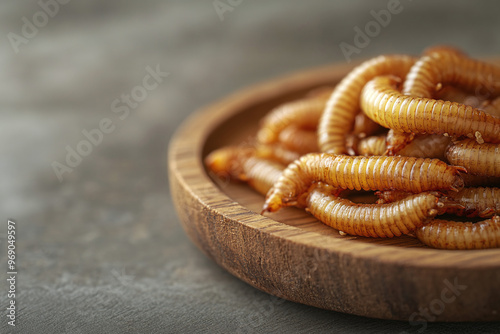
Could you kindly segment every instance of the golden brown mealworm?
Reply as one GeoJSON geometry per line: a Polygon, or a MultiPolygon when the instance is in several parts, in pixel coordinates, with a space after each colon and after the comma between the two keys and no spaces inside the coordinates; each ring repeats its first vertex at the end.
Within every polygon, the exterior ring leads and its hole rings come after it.
{"type": "Polygon", "coordinates": [[[500,217],[496,216],[490,219],[475,223],[469,222],[458,222],[443,220],[431,220],[426,224],[416,230],[416,235],[420,241],[429,246],[435,248],[459,250],[472,249],[476,249],[495,248],[500,247],[500,217]]]}
{"type": "Polygon", "coordinates": [[[302,129],[294,125],[290,125],[282,131],[279,135],[279,142],[283,144],[283,146],[290,150],[297,152],[302,155],[307,153],[318,152],[317,133],[314,131],[302,129]]]}
{"type": "Polygon", "coordinates": [[[453,102],[423,98],[416,98],[404,95],[397,91],[398,78],[389,76],[376,77],[366,85],[363,90],[361,100],[362,109],[371,119],[385,127],[402,132],[428,134],[440,133],[452,136],[467,136],[471,138],[481,136],[485,142],[500,142],[500,118],[492,116],[476,108],[453,102]]]}
{"type": "Polygon", "coordinates": [[[443,86],[448,85],[459,87],[475,95],[488,95],[487,98],[494,98],[500,94],[500,67],[484,62],[472,59],[453,51],[439,50],[422,57],[413,65],[407,76],[402,90],[404,94],[425,98],[435,98],[436,90],[443,86]]]}
{"type": "Polygon", "coordinates": [[[487,144],[489,143],[478,144],[473,138],[451,143],[446,152],[446,157],[451,164],[465,167],[470,174],[475,175],[500,177],[500,144],[487,144]]]}
{"type": "Polygon", "coordinates": [[[360,139],[355,148],[355,152],[359,155],[366,156],[380,156],[385,154],[386,148],[386,135],[381,135],[379,136],[373,136],[361,139],[360,139]]]}
{"type": "MultiPolygon", "coordinates": [[[[458,192],[449,192],[442,199],[443,206],[439,210],[439,214],[449,213],[460,216],[473,217],[478,217],[486,218],[500,214],[500,188],[488,187],[472,187],[468,188],[464,188],[458,192]]],[[[400,200],[412,195],[412,193],[401,191],[380,191],[375,193],[379,198],[378,203],[389,203],[400,200]]]]}
{"type": "Polygon", "coordinates": [[[243,162],[243,173],[240,179],[246,182],[254,189],[265,196],[276,181],[278,180],[282,172],[285,167],[278,163],[268,160],[251,156],[243,162]]]}
{"type": "Polygon", "coordinates": [[[284,167],[284,166],[276,162],[254,156],[255,152],[251,149],[243,148],[236,146],[231,146],[216,150],[210,153],[205,160],[207,167],[218,176],[228,176],[232,179],[247,182],[252,188],[265,195],[272,186],[278,179],[284,167]]]}
{"type": "Polygon", "coordinates": [[[390,129],[387,134],[386,139],[386,148],[385,155],[394,155],[406,147],[410,143],[414,140],[415,134],[411,133],[400,132],[393,129],[390,129]]]}
{"type": "Polygon", "coordinates": [[[239,179],[243,172],[243,166],[242,161],[255,154],[255,149],[251,147],[233,146],[229,146],[227,147],[223,147],[211,152],[205,159],[205,164],[208,168],[211,171],[220,177],[225,177],[227,176],[233,179],[239,179]]]}
{"type": "Polygon", "coordinates": [[[440,204],[436,195],[431,193],[424,193],[413,195],[403,200],[394,203],[386,204],[362,204],[354,203],[347,199],[340,198],[331,194],[331,187],[320,184],[313,186],[307,198],[307,211],[323,223],[348,234],[369,237],[393,237],[408,233],[423,225],[425,220],[434,217],[437,213],[437,209],[440,204]]]}
{"type": "Polygon", "coordinates": [[[322,153],[312,153],[301,157],[286,168],[277,182],[269,192],[264,207],[264,211],[277,211],[283,206],[295,205],[298,196],[304,193],[314,181],[321,182],[343,189],[370,190],[404,190],[416,193],[425,191],[450,189],[457,190],[463,187],[463,180],[458,174],[463,168],[448,165],[438,159],[425,159],[409,157],[387,157],[383,156],[363,157],[355,157],[322,153]]]}
{"type": "Polygon", "coordinates": [[[281,131],[292,124],[306,129],[316,129],[320,118],[325,106],[327,98],[321,95],[320,97],[310,98],[300,100],[287,103],[279,106],[274,109],[268,114],[264,118],[261,122],[260,128],[257,134],[257,139],[259,143],[268,144],[277,142],[281,131]]]}
{"type": "Polygon", "coordinates": [[[376,57],[363,63],[350,72],[337,86],[327,103],[318,125],[318,138],[320,151],[338,154],[343,154],[347,152],[346,145],[346,136],[352,131],[356,115],[359,113],[360,107],[359,98],[362,90],[366,83],[377,76],[388,74],[392,74],[404,78],[415,61],[415,58],[404,55],[389,55],[376,57]]]}
{"type": "Polygon", "coordinates": [[[275,143],[271,144],[256,144],[256,151],[255,155],[260,158],[272,160],[280,163],[284,165],[287,165],[292,162],[300,158],[301,154],[295,151],[290,150],[285,147],[280,143],[275,143]]]}
{"type": "MultiPolygon", "coordinates": [[[[452,138],[441,135],[419,135],[409,144],[396,155],[411,156],[421,158],[434,158],[444,160],[446,149],[452,138]]],[[[384,155],[386,151],[386,136],[374,136],[365,138],[360,140],[357,147],[357,152],[361,155],[367,156],[374,155],[384,155]]]]}
{"type": "Polygon", "coordinates": [[[446,196],[460,206],[450,206],[445,212],[455,214],[460,216],[475,217],[477,216],[485,218],[500,214],[500,188],[488,187],[476,187],[472,188],[465,188],[456,193],[450,193],[446,196]]]}

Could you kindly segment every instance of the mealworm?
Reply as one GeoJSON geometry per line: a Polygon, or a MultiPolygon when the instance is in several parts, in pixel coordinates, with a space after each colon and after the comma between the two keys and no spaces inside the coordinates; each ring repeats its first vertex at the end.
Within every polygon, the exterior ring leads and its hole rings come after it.
{"type": "Polygon", "coordinates": [[[393,130],[395,129],[390,129],[387,134],[386,139],[386,148],[385,155],[394,155],[406,147],[406,145],[412,142],[415,136],[415,133],[406,133],[393,130]]]}
{"type": "Polygon", "coordinates": [[[251,156],[243,162],[243,173],[240,179],[246,182],[254,189],[265,196],[273,185],[279,178],[284,168],[284,166],[275,162],[251,156]]]}
{"type": "Polygon", "coordinates": [[[386,148],[386,138],[385,134],[380,136],[373,136],[365,138],[359,140],[355,149],[355,151],[358,155],[369,156],[380,156],[385,154],[386,148]]]}
{"type": "MultiPolygon", "coordinates": [[[[480,217],[485,218],[500,214],[500,188],[486,187],[473,187],[469,188],[464,188],[458,192],[449,192],[442,200],[443,205],[440,209],[438,214],[448,213],[460,216],[473,217],[480,217]]],[[[400,200],[412,195],[412,193],[401,191],[380,191],[375,193],[379,199],[376,203],[388,203],[400,200]]]]}
{"type": "Polygon", "coordinates": [[[307,200],[307,211],[319,220],[325,224],[348,234],[369,237],[393,237],[408,233],[423,225],[425,220],[434,217],[437,213],[437,209],[440,204],[436,195],[428,193],[416,194],[398,202],[387,204],[360,204],[332,195],[328,186],[317,184],[309,193],[307,200]]]}
{"type": "Polygon", "coordinates": [[[355,157],[322,153],[312,153],[303,156],[298,160],[288,165],[277,182],[269,192],[264,205],[264,211],[277,211],[283,206],[295,205],[298,196],[304,193],[314,181],[323,182],[342,189],[371,190],[404,190],[416,193],[425,191],[445,189],[459,190],[463,185],[463,180],[458,174],[463,168],[448,165],[438,159],[425,159],[409,157],[387,157],[383,156],[363,157],[355,157]]]}
{"type": "Polygon", "coordinates": [[[205,160],[207,167],[218,176],[230,176],[231,179],[247,182],[250,186],[261,194],[265,195],[280,176],[284,166],[276,162],[254,156],[254,151],[250,149],[243,149],[237,146],[231,146],[216,150],[210,153],[205,160]]]}
{"type": "Polygon", "coordinates": [[[344,154],[347,152],[346,145],[346,136],[352,131],[355,118],[360,109],[359,97],[366,83],[377,76],[388,74],[392,74],[404,78],[415,61],[415,58],[404,55],[393,55],[389,56],[380,56],[367,61],[363,63],[350,72],[337,86],[327,103],[318,125],[318,138],[320,150],[324,152],[339,154],[344,154]]]}
{"type": "Polygon", "coordinates": [[[478,144],[474,139],[466,139],[450,144],[446,152],[446,157],[451,164],[465,167],[470,174],[474,175],[500,177],[500,144],[487,144],[489,143],[478,144]]]}
{"type": "Polygon", "coordinates": [[[257,144],[256,149],[256,156],[262,158],[272,160],[280,163],[286,165],[300,158],[301,154],[297,152],[290,150],[286,148],[280,143],[276,143],[272,144],[257,144]]]}
{"type": "Polygon", "coordinates": [[[486,142],[500,142],[500,118],[492,116],[476,108],[453,102],[423,98],[416,98],[404,95],[396,90],[399,81],[396,77],[385,76],[375,78],[364,87],[361,98],[362,109],[371,119],[385,127],[402,132],[428,134],[440,133],[455,136],[461,136],[465,135],[472,138],[479,133],[486,142]]]}
{"type": "MultiPolygon", "coordinates": [[[[441,135],[422,135],[417,137],[396,155],[409,156],[420,158],[434,158],[444,160],[445,158],[445,151],[452,138],[441,135]]],[[[358,154],[367,156],[374,155],[384,155],[386,151],[386,136],[374,136],[362,139],[358,142],[357,150],[358,154]]]]}
{"type": "Polygon", "coordinates": [[[318,152],[317,134],[316,131],[306,130],[299,128],[294,125],[290,125],[282,131],[279,135],[279,140],[287,149],[303,154],[314,152],[318,152]]]}
{"type": "Polygon", "coordinates": [[[277,142],[281,131],[287,127],[293,124],[302,128],[311,129],[316,129],[317,126],[326,104],[327,97],[323,96],[313,98],[309,98],[291,102],[278,106],[265,116],[261,123],[260,129],[257,134],[257,139],[260,143],[267,144],[277,142]]]}
{"type": "Polygon", "coordinates": [[[416,235],[419,240],[430,247],[445,249],[451,249],[456,250],[493,248],[500,247],[500,217],[496,216],[490,219],[475,223],[469,222],[458,222],[434,219],[429,222],[416,230],[416,235]]]}
{"type": "Polygon", "coordinates": [[[205,159],[205,164],[208,168],[210,170],[218,176],[228,176],[234,179],[239,179],[243,171],[242,161],[255,154],[255,149],[251,147],[233,146],[227,146],[229,147],[224,147],[211,152],[205,159]]]}
{"type": "Polygon", "coordinates": [[[463,89],[476,95],[479,95],[483,89],[487,90],[486,94],[491,98],[500,95],[500,67],[484,62],[469,58],[454,51],[441,50],[432,53],[419,59],[412,67],[407,76],[403,86],[403,93],[417,97],[427,98],[431,98],[435,97],[436,89],[445,85],[452,85],[463,89]]]}

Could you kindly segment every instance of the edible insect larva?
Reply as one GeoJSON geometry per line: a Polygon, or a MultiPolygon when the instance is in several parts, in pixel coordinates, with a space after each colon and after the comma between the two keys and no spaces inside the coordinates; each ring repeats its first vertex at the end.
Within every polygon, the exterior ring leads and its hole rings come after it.
{"type": "Polygon", "coordinates": [[[337,86],[327,103],[323,114],[321,117],[318,128],[318,138],[320,150],[324,152],[339,154],[343,154],[347,152],[346,145],[346,136],[352,131],[355,118],[359,111],[360,107],[359,98],[362,90],[366,83],[377,76],[388,74],[392,74],[404,78],[415,61],[415,58],[403,55],[393,55],[391,56],[379,56],[363,63],[350,72],[337,86]]]}
{"type": "MultiPolygon", "coordinates": [[[[446,149],[452,138],[441,135],[422,135],[417,137],[396,155],[409,156],[420,158],[434,158],[444,160],[446,149]]],[[[370,156],[371,155],[383,155],[386,151],[386,136],[373,136],[367,138],[361,139],[358,144],[357,151],[360,155],[370,156]]]]}
{"type": "Polygon", "coordinates": [[[476,188],[465,188],[456,193],[451,193],[447,195],[451,200],[463,207],[461,208],[458,206],[450,206],[445,212],[455,214],[460,216],[475,217],[477,216],[485,218],[500,214],[500,188],[486,187],[478,187],[476,188]]]}
{"type": "Polygon", "coordinates": [[[390,129],[387,134],[386,141],[386,150],[385,155],[394,155],[404,148],[405,148],[407,144],[412,142],[415,136],[415,133],[410,133],[400,132],[393,129],[390,129]]]}
{"type": "Polygon", "coordinates": [[[500,118],[492,116],[476,108],[453,102],[406,96],[397,91],[398,78],[389,76],[376,77],[364,87],[361,97],[362,110],[372,119],[383,126],[402,132],[428,134],[440,133],[452,136],[467,136],[471,138],[480,134],[485,142],[500,142],[500,118]]]}
{"type": "Polygon", "coordinates": [[[414,140],[409,144],[405,148],[398,152],[398,155],[406,156],[410,156],[422,158],[428,158],[444,160],[445,158],[445,152],[447,147],[451,141],[451,138],[438,134],[433,135],[424,135],[416,136],[414,140]]]}
{"type": "Polygon", "coordinates": [[[279,140],[283,145],[285,147],[300,154],[304,154],[314,152],[318,152],[317,134],[316,131],[306,130],[296,127],[298,126],[290,125],[281,132],[279,136],[279,140]]]}
{"type": "Polygon", "coordinates": [[[437,213],[437,209],[440,204],[436,195],[428,193],[416,194],[398,202],[387,204],[359,204],[332,195],[328,187],[318,184],[309,193],[307,200],[307,209],[312,215],[325,224],[348,234],[369,237],[393,237],[408,233],[423,225],[425,220],[434,217],[437,213]]]}
{"type": "Polygon", "coordinates": [[[490,98],[500,95],[500,67],[484,62],[469,58],[456,52],[442,50],[432,53],[419,59],[412,67],[407,76],[402,90],[404,94],[408,94],[416,97],[429,98],[434,98],[436,93],[436,89],[445,85],[452,85],[463,89],[476,95],[480,94],[488,94],[490,98]]]}
{"type": "Polygon", "coordinates": [[[475,175],[500,177],[500,144],[487,144],[489,143],[478,144],[474,139],[467,139],[450,144],[446,152],[446,157],[451,164],[465,167],[470,174],[475,175]]]}
{"type": "Polygon", "coordinates": [[[457,222],[437,219],[431,220],[423,226],[416,229],[416,235],[420,241],[429,246],[435,248],[460,250],[471,249],[476,249],[495,248],[500,247],[500,217],[496,216],[490,219],[475,223],[469,222],[457,222]]]}
{"type": "Polygon", "coordinates": [[[279,106],[274,109],[267,115],[266,115],[261,123],[261,126],[257,134],[257,139],[260,143],[267,144],[277,142],[281,131],[292,124],[306,129],[316,129],[320,118],[326,104],[327,97],[321,96],[320,97],[304,99],[287,103],[279,106]]]}
{"type": "Polygon", "coordinates": [[[240,178],[243,181],[247,182],[250,186],[261,194],[266,195],[269,190],[279,178],[284,168],[284,166],[275,162],[251,156],[243,162],[243,173],[240,178]]]}
{"type": "Polygon", "coordinates": [[[256,151],[255,155],[258,157],[275,161],[285,165],[287,165],[296,160],[300,158],[301,154],[295,151],[290,150],[285,147],[280,143],[276,143],[272,144],[258,144],[256,147],[256,151]]]}
{"type": "Polygon", "coordinates": [[[373,136],[361,139],[358,143],[355,152],[360,155],[367,156],[380,156],[385,154],[386,148],[386,138],[385,134],[380,136],[373,136]]]}
{"type": "Polygon", "coordinates": [[[401,200],[413,195],[413,193],[405,191],[397,190],[390,190],[386,191],[379,191],[375,192],[375,194],[378,198],[377,202],[378,204],[382,204],[389,203],[401,200]]]}
{"type": "Polygon", "coordinates": [[[265,195],[280,176],[284,166],[276,162],[254,156],[255,151],[248,149],[243,149],[237,146],[231,146],[216,150],[209,154],[205,160],[207,167],[218,176],[228,176],[232,179],[247,182],[252,188],[265,195]]]}
{"type": "Polygon", "coordinates": [[[223,147],[211,152],[205,159],[205,164],[207,168],[218,176],[228,176],[233,179],[239,179],[243,172],[243,166],[242,161],[245,161],[249,157],[255,154],[255,149],[251,147],[233,146],[226,147],[223,147]]]}
{"type": "MultiPolygon", "coordinates": [[[[449,192],[442,200],[443,205],[438,214],[448,213],[460,216],[475,217],[479,216],[480,217],[485,218],[500,214],[500,188],[486,187],[473,187],[469,188],[464,188],[458,192],[449,192]]],[[[379,197],[378,203],[388,203],[403,199],[412,195],[412,193],[401,191],[383,191],[374,193],[379,197]]]]}
{"type": "Polygon", "coordinates": [[[264,205],[264,211],[277,211],[283,206],[295,205],[298,196],[304,193],[314,181],[323,182],[342,189],[371,190],[403,190],[415,193],[434,190],[457,190],[463,187],[463,180],[458,174],[463,168],[448,165],[438,159],[425,159],[409,157],[388,157],[384,156],[364,157],[355,157],[322,153],[312,153],[301,157],[286,168],[277,182],[269,192],[264,205]]]}

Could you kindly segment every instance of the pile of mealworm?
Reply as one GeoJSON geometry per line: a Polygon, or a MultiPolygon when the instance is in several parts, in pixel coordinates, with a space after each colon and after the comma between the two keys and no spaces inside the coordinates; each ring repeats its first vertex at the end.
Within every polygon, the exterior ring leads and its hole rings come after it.
{"type": "Polygon", "coordinates": [[[252,145],[224,147],[213,152],[204,161],[212,172],[246,182],[253,188],[266,196],[263,212],[274,212],[289,205],[303,208],[323,223],[336,229],[342,234],[371,237],[415,236],[427,246],[446,249],[472,249],[500,247],[500,97],[500,67],[474,59],[451,47],[439,46],[428,49],[419,57],[404,55],[383,55],[367,61],[356,67],[335,87],[319,87],[302,98],[276,107],[264,117],[252,145]],[[379,198],[376,203],[354,203],[344,194],[354,191],[373,191],[379,198]],[[444,214],[446,219],[435,219],[444,214]]]}

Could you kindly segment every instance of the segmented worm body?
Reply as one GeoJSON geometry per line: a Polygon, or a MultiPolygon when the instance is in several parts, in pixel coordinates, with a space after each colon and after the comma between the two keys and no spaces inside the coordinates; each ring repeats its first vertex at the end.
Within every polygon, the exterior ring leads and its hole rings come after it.
{"type": "Polygon", "coordinates": [[[318,148],[317,135],[316,131],[305,130],[293,125],[290,125],[281,132],[279,136],[279,140],[287,149],[303,154],[315,152],[318,152],[318,148]]]}
{"type": "Polygon", "coordinates": [[[469,222],[458,222],[442,220],[432,220],[423,226],[416,229],[416,235],[420,241],[429,246],[435,248],[459,250],[472,249],[480,249],[500,247],[500,217],[496,216],[490,219],[475,223],[469,222]]]}
{"type": "MultiPolygon", "coordinates": [[[[436,158],[444,161],[446,149],[452,138],[441,135],[419,135],[409,144],[405,148],[398,152],[398,155],[405,156],[411,156],[421,158],[436,158]]],[[[369,156],[372,155],[383,155],[386,151],[386,136],[371,136],[373,137],[368,137],[359,141],[357,151],[361,155],[369,156]]]]}
{"type": "Polygon", "coordinates": [[[347,153],[346,144],[346,136],[352,131],[355,119],[360,109],[360,105],[359,100],[362,90],[366,83],[377,76],[391,74],[404,78],[415,61],[415,58],[403,55],[393,55],[391,56],[380,56],[365,62],[357,67],[344,78],[336,87],[333,93],[327,103],[319,123],[318,130],[318,138],[320,150],[324,152],[339,154],[343,154],[347,153]]]}
{"type": "Polygon", "coordinates": [[[475,175],[500,177],[500,144],[487,144],[489,143],[478,144],[474,139],[467,139],[450,144],[446,152],[446,157],[451,164],[465,167],[470,174],[475,175]]]}
{"type": "Polygon", "coordinates": [[[403,88],[403,93],[424,98],[434,98],[439,86],[450,85],[461,88],[475,95],[488,94],[488,98],[492,98],[500,95],[500,67],[484,62],[469,58],[462,54],[453,51],[439,50],[422,57],[413,65],[406,78],[403,88]]]}
{"type": "Polygon", "coordinates": [[[416,193],[434,190],[457,190],[463,187],[463,180],[458,174],[463,168],[448,165],[438,159],[425,159],[410,157],[390,157],[384,156],[362,157],[355,157],[322,153],[312,153],[303,156],[285,169],[277,182],[269,192],[264,205],[264,211],[275,212],[283,206],[295,205],[298,196],[304,193],[314,181],[323,182],[332,186],[344,189],[369,190],[404,190],[416,193]]]}
{"type": "Polygon", "coordinates": [[[467,136],[472,138],[479,133],[486,142],[500,142],[500,119],[484,112],[476,108],[453,102],[406,96],[397,91],[398,78],[389,76],[375,78],[364,87],[361,98],[362,109],[370,118],[381,125],[401,132],[426,134],[445,133],[451,136],[467,136]]]}
{"type": "MultiPolygon", "coordinates": [[[[500,214],[500,188],[488,187],[472,187],[468,188],[464,188],[458,192],[449,192],[441,200],[443,204],[439,210],[439,214],[449,213],[460,216],[473,217],[479,217],[486,218],[500,214]]],[[[412,195],[412,193],[401,191],[381,191],[374,193],[379,197],[379,201],[376,203],[389,203],[400,200],[412,195]]]]}
{"type": "Polygon", "coordinates": [[[284,166],[276,162],[254,156],[255,151],[248,149],[243,149],[237,146],[229,146],[214,151],[204,160],[207,167],[218,176],[228,176],[232,179],[247,182],[252,188],[265,195],[276,181],[277,181],[283,170],[284,166]]]}
{"type": "Polygon", "coordinates": [[[266,195],[275,182],[278,180],[284,168],[284,166],[275,162],[251,156],[243,162],[243,173],[240,180],[247,182],[250,186],[261,194],[266,195]]]}
{"type": "Polygon", "coordinates": [[[408,233],[423,225],[424,221],[435,216],[439,205],[438,197],[434,194],[428,193],[424,193],[413,195],[401,201],[393,203],[380,205],[374,204],[362,204],[354,203],[347,199],[340,198],[331,194],[330,187],[320,184],[316,184],[309,193],[307,199],[307,210],[323,223],[348,234],[369,237],[393,237],[408,233]]]}
{"type": "Polygon", "coordinates": [[[387,134],[386,139],[386,148],[385,155],[394,155],[406,147],[406,145],[412,142],[415,136],[415,133],[408,133],[397,131],[393,129],[390,129],[387,134]]]}
{"type": "Polygon", "coordinates": [[[257,134],[257,138],[260,143],[267,144],[277,142],[281,131],[290,125],[295,125],[302,128],[309,129],[316,129],[320,118],[325,106],[327,97],[321,95],[319,97],[304,99],[287,103],[279,106],[272,110],[263,120],[260,128],[257,134]]]}

